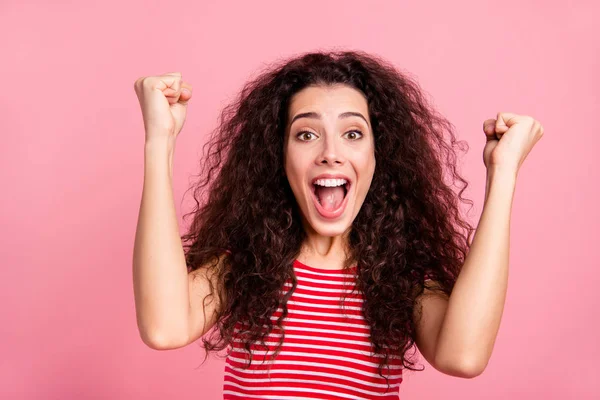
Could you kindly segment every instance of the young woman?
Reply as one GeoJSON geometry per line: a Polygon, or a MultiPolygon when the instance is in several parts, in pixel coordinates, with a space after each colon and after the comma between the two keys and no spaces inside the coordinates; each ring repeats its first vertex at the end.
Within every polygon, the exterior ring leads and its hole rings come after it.
{"type": "Polygon", "coordinates": [[[500,323],[507,288],[510,210],[519,166],[544,131],[539,122],[529,117],[505,112],[484,121],[485,144],[483,154],[487,180],[484,209],[476,231],[460,214],[461,201],[467,182],[458,175],[456,149],[466,143],[456,140],[452,125],[430,107],[416,83],[382,59],[359,51],[310,53],[277,64],[246,84],[236,101],[224,109],[219,126],[212,135],[200,178],[194,188],[196,204],[188,233],[180,237],[172,195],[172,164],[176,139],[183,126],[193,87],[178,73],[139,78],[134,87],[140,101],[146,134],[144,186],[135,242],[133,268],[137,321],[141,337],[147,345],[158,350],[182,347],[201,338],[207,353],[228,348],[224,380],[224,398],[397,399],[403,368],[416,370],[408,352],[415,347],[434,368],[446,374],[465,378],[480,375],[489,361],[500,323]],[[458,194],[451,188],[457,180],[461,183],[458,194]]]}

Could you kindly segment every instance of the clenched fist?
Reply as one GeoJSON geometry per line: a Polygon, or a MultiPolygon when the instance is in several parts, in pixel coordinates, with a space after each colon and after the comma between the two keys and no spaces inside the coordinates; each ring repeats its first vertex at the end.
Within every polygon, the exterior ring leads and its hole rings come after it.
{"type": "Polygon", "coordinates": [[[167,138],[176,139],[184,124],[186,116],[188,102],[192,96],[192,86],[182,80],[182,76],[180,72],[172,72],[157,76],[142,77],[136,80],[134,84],[134,88],[140,103],[143,116],[144,124],[146,135],[146,141],[156,138],[167,138]]]}

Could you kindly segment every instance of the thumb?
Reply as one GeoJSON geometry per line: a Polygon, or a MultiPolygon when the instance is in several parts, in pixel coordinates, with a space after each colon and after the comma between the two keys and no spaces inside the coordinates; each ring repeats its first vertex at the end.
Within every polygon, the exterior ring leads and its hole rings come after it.
{"type": "Polygon", "coordinates": [[[188,103],[192,96],[192,90],[191,85],[185,82],[183,82],[181,86],[181,91],[178,102],[180,104],[187,106],[188,103]]]}
{"type": "Polygon", "coordinates": [[[186,119],[187,109],[188,103],[192,96],[191,92],[191,88],[182,88],[179,95],[178,101],[170,106],[172,115],[173,115],[175,122],[175,132],[179,133],[182,129],[186,119]]]}
{"type": "Polygon", "coordinates": [[[497,133],[504,133],[508,131],[511,126],[517,122],[516,120],[519,115],[512,113],[498,113],[495,129],[497,133]]]}

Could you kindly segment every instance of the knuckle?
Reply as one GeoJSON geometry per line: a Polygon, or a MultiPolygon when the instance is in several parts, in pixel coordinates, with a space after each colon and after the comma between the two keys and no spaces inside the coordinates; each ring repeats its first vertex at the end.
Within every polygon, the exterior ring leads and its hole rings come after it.
{"type": "Polygon", "coordinates": [[[155,80],[154,77],[144,77],[142,81],[141,82],[142,87],[143,87],[146,89],[151,89],[153,84],[155,80]]]}
{"type": "Polygon", "coordinates": [[[136,90],[140,85],[143,79],[143,77],[139,77],[139,78],[135,80],[134,85],[133,85],[136,90]]]}

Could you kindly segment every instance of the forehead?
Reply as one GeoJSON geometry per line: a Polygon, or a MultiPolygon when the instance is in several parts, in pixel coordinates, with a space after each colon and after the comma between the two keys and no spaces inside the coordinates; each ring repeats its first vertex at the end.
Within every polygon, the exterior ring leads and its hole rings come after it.
{"type": "Polygon", "coordinates": [[[336,118],[339,113],[351,111],[357,111],[368,118],[368,106],[366,98],[362,92],[349,86],[339,84],[332,86],[309,86],[294,94],[291,99],[288,111],[288,121],[291,121],[294,116],[301,112],[317,111],[325,117],[332,117],[336,118]]]}

